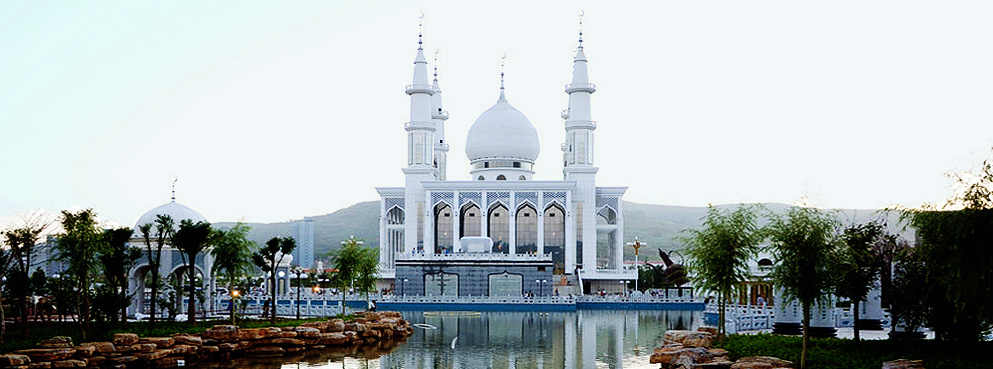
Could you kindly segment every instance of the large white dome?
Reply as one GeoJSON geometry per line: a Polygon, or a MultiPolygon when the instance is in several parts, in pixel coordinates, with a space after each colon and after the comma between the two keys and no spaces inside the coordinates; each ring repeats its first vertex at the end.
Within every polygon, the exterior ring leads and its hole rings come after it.
{"type": "Polygon", "coordinates": [[[539,144],[537,132],[528,119],[519,111],[510,105],[502,95],[499,101],[492,107],[479,116],[469,130],[466,145],[466,153],[470,161],[474,161],[487,158],[497,158],[520,159],[527,161],[534,162],[539,153],[539,144]]]}
{"type": "Polygon", "coordinates": [[[207,221],[202,215],[190,208],[172,201],[172,202],[157,207],[147,212],[137,220],[133,228],[136,234],[140,235],[138,228],[141,225],[150,223],[154,224],[158,214],[171,216],[177,230],[181,220],[188,219],[194,222],[207,221]]]}

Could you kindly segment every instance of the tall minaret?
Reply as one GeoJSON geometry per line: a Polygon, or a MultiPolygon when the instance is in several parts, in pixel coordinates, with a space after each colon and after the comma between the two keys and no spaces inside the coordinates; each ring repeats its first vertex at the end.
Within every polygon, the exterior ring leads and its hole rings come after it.
{"type": "Polygon", "coordinates": [[[405,224],[404,251],[409,252],[416,248],[419,240],[423,240],[424,235],[418,232],[418,225],[429,210],[425,204],[424,193],[422,182],[427,181],[438,180],[439,171],[433,166],[436,124],[432,120],[432,96],[435,92],[428,80],[427,62],[424,55],[422,45],[422,36],[423,32],[419,32],[418,49],[414,64],[413,84],[406,87],[406,92],[411,99],[410,121],[404,125],[408,135],[408,166],[403,169],[406,178],[405,203],[405,224]]]}
{"type": "Polygon", "coordinates": [[[434,144],[434,165],[438,170],[439,173],[438,180],[445,181],[447,176],[447,153],[449,149],[449,145],[445,141],[444,128],[445,122],[448,118],[448,112],[443,110],[441,91],[438,80],[438,59],[437,57],[438,51],[436,48],[434,63],[434,78],[432,87],[434,94],[432,97],[431,118],[435,125],[434,144]]]}
{"type": "MultiPolygon", "coordinates": [[[[579,261],[585,271],[593,271],[596,267],[596,218],[595,199],[596,195],[595,176],[598,168],[593,165],[593,133],[597,125],[591,120],[590,105],[591,95],[595,90],[595,86],[589,82],[587,72],[587,62],[582,43],[582,22],[580,19],[579,46],[574,61],[574,70],[572,83],[565,86],[565,91],[569,96],[568,109],[561,114],[565,120],[566,140],[562,148],[564,152],[564,180],[577,182],[577,189],[573,196],[573,212],[577,228],[576,240],[566,240],[567,245],[575,245],[582,244],[583,260],[579,261]]],[[[566,271],[570,271],[575,267],[569,262],[575,262],[576,252],[565,252],[566,271]]]]}

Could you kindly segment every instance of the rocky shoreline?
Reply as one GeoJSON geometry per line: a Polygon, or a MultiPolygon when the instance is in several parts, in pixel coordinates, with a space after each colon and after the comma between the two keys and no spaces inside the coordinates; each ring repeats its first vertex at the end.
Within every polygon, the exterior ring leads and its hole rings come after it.
{"type": "Polygon", "coordinates": [[[140,368],[168,368],[193,365],[214,360],[226,360],[235,357],[277,357],[333,347],[355,347],[369,345],[381,345],[383,341],[405,340],[413,331],[413,327],[397,312],[367,312],[356,314],[356,320],[347,323],[340,319],[307,323],[294,327],[276,327],[245,329],[232,325],[217,325],[199,334],[177,334],[171,337],[140,337],[132,333],[115,333],[112,342],[90,342],[74,345],[69,337],[56,337],[40,342],[39,348],[20,350],[0,356],[0,369],[92,368],[115,369],[140,368]]]}

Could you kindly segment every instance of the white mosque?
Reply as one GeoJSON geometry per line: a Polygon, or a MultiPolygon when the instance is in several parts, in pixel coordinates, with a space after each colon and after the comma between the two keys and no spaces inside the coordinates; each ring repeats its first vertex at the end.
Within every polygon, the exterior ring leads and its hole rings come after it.
{"type": "Polygon", "coordinates": [[[604,289],[616,290],[636,277],[636,271],[623,265],[623,220],[622,197],[627,187],[597,187],[593,137],[597,126],[590,113],[591,96],[597,88],[587,80],[587,62],[580,32],[579,47],[573,61],[573,80],[564,88],[569,98],[568,109],[563,111],[565,141],[562,145],[564,170],[562,181],[534,181],[535,161],[540,151],[537,132],[525,115],[513,107],[505,96],[502,80],[497,102],[476,119],[465,139],[465,150],[472,168],[464,180],[448,180],[446,165],[449,148],[444,133],[448,113],[442,108],[442,97],[436,71],[432,85],[428,78],[428,66],[420,40],[414,64],[413,83],[405,88],[410,100],[410,121],[404,124],[408,139],[405,187],[380,187],[380,276],[385,285],[392,284],[398,293],[417,295],[509,295],[527,292],[546,296],[559,291],[554,286],[580,285],[587,291],[604,289]]]}

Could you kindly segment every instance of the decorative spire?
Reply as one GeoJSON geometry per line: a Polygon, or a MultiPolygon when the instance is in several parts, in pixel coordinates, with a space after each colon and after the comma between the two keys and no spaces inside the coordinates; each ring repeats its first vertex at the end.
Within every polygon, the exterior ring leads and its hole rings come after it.
{"type": "Polygon", "coordinates": [[[438,55],[440,50],[437,48],[435,48],[434,53],[434,82],[437,83],[438,71],[438,55]]]}
{"type": "Polygon", "coordinates": [[[504,90],[505,90],[504,86],[505,62],[506,57],[507,59],[507,54],[505,53],[501,56],[500,79],[500,95],[499,100],[502,101],[506,100],[504,90]]]}
{"type": "Polygon", "coordinates": [[[419,25],[418,46],[418,50],[422,50],[422,46],[423,42],[422,38],[423,34],[423,24],[424,12],[420,12],[419,17],[419,25]]]}
{"type": "Polygon", "coordinates": [[[584,10],[580,10],[579,15],[579,48],[582,49],[583,45],[582,46],[583,40],[583,33],[582,29],[583,23],[582,19],[585,14],[584,10]]]}
{"type": "Polygon", "coordinates": [[[173,175],[172,177],[171,175],[172,189],[172,195],[171,200],[174,201],[175,201],[176,197],[175,195],[176,189],[176,183],[178,179],[177,176],[173,175]]]}

